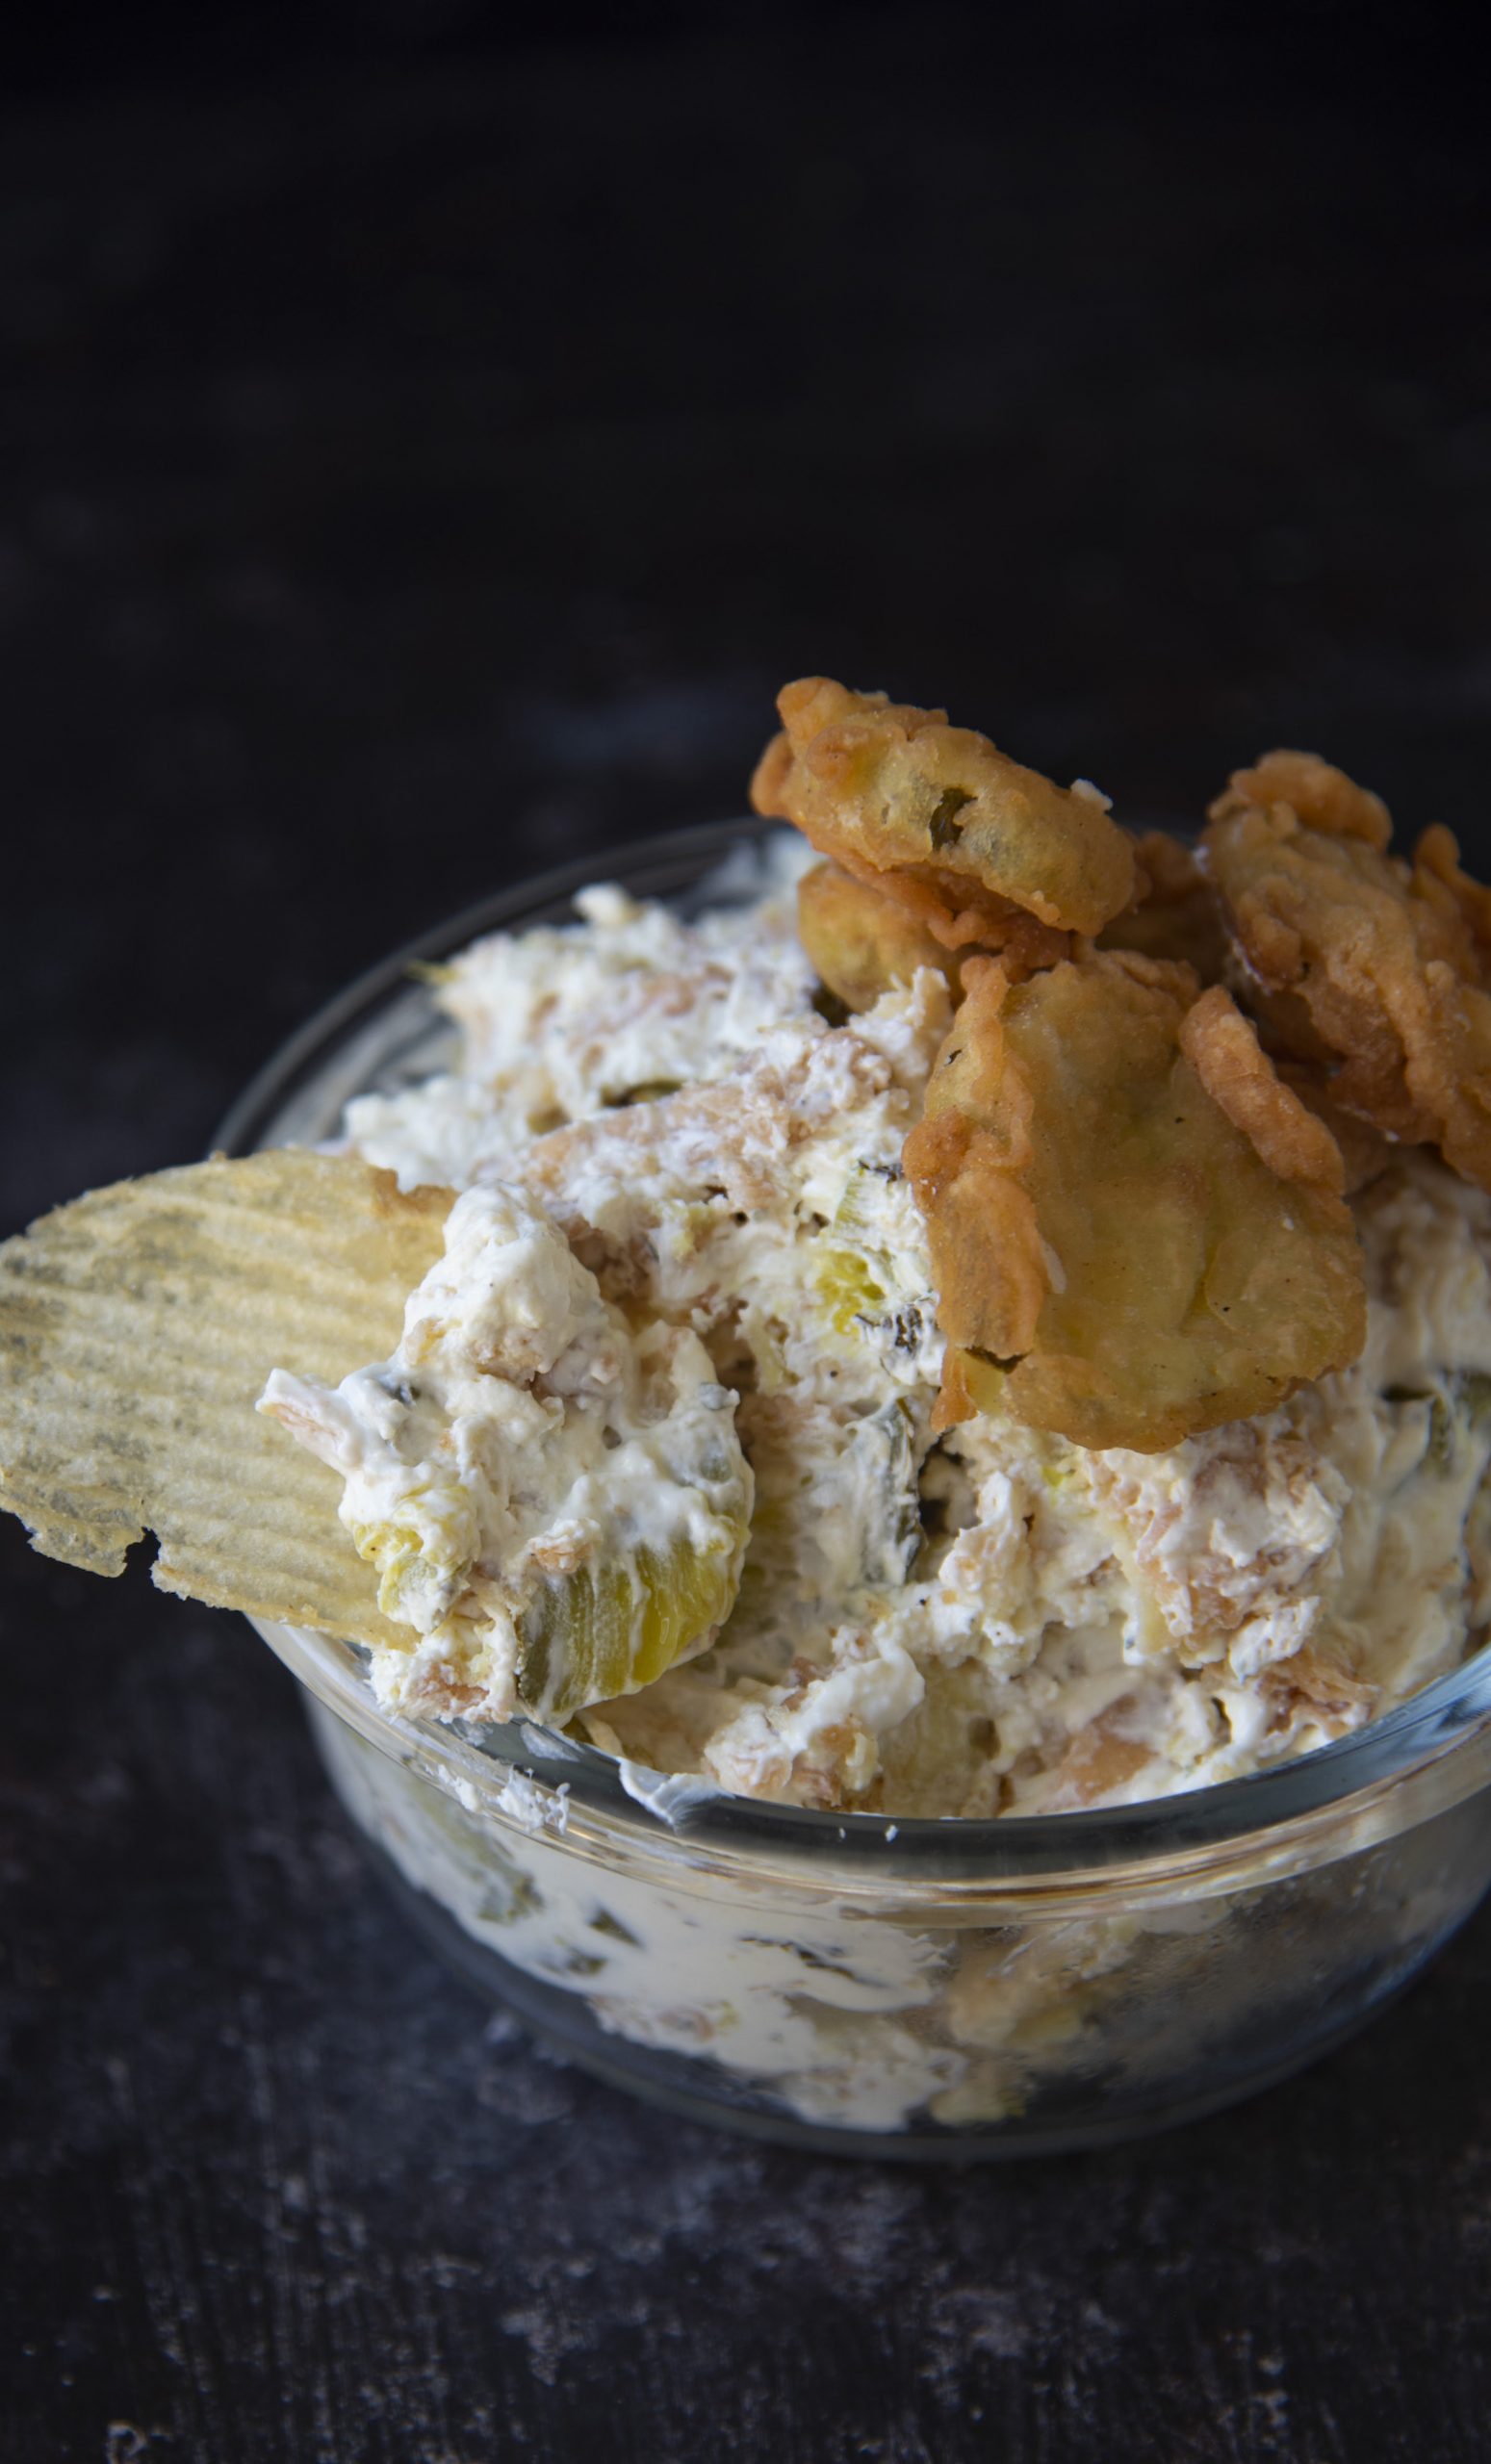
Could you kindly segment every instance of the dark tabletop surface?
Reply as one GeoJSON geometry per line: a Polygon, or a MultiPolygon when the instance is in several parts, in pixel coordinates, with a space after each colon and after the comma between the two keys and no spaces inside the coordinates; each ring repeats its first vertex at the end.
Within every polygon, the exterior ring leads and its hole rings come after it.
{"type": "MultiPolygon", "coordinates": [[[[216,39],[79,51],[54,31],[8,104],[0,218],[0,692],[5,757],[0,1229],[91,1183],[199,1153],[236,1087],[306,1011],[392,943],[533,865],[736,808],[780,680],[814,668],[949,704],[1030,760],[1099,780],[1128,816],[1194,817],[1230,766],[1271,742],[1316,744],[1382,790],[1409,827],[1441,817],[1491,860],[1491,409],[1483,146],[1469,74],[1405,50],[1390,13],[1302,8],[1272,56],[1225,13],[1055,9],[981,35],[958,15],[742,11],[502,50],[473,10],[387,6],[353,43],[353,12],[224,13],[216,39]]],[[[37,1556],[0,1528],[0,2457],[4,2464],[479,2464],[493,2456],[956,2464],[1480,2458],[1491,2451],[1491,1919],[1484,1912],[1367,2038],[1249,2108],[1115,2154],[971,2174],[804,2160],[672,2122],[563,2067],[440,1971],[378,1893],[314,1762],[291,1681],[244,1625],[158,1596],[140,1566],[109,1589],[37,1556]]]]}

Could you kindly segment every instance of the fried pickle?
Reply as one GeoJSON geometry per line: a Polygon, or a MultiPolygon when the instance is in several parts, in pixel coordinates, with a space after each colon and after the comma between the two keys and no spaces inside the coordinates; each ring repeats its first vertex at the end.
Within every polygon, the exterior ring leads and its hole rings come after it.
{"type": "Polygon", "coordinates": [[[1086,1447],[1161,1450],[1204,1428],[1271,1409],[1299,1385],[1355,1358],[1366,1334],[1361,1259],[1333,1142],[1273,1073],[1247,1025],[1222,994],[1185,1036],[1199,989],[1190,968],[1124,952],[1091,952],[1013,986],[997,961],[964,964],[964,998],[932,1076],[924,1117],[907,1140],[903,1160],[926,1221],[949,1359],[939,1409],[941,1425],[995,1404],[1086,1447]]]}
{"type": "Polygon", "coordinates": [[[930,967],[946,976],[956,993],[959,962],[916,918],[887,894],[826,860],[812,867],[797,884],[798,936],[822,983],[853,1013],[867,1011],[891,986],[910,983],[918,968],[930,967]]]}
{"type": "MultiPolygon", "coordinates": [[[[798,936],[822,983],[854,1014],[868,1009],[892,986],[909,984],[918,968],[930,967],[943,976],[955,1004],[962,991],[961,954],[934,937],[927,925],[885,890],[825,860],[802,877],[797,888],[798,936]]],[[[1016,911],[999,955],[1014,979],[1067,954],[1071,938],[1016,911]]]]}
{"type": "Polygon", "coordinates": [[[1460,866],[1458,842],[1445,826],[1435,824],[1427,829],[1420,837],[1413,857],[1413,886],[1415,893],[1434,906],[1450,931],[1463,934],[1464,962],[1473,967],[1481,983],[1491,982],[1491,889],[1474,881],[1460,866]]]}
{"type": "Polygon", "coordinates": [[[1181,961],[1193,966],[1204,987],[1221,981],[1229,947],[1217,897],[1191,845],[1164,831],[1142,833],[1134,843],[1140,878],[1135,901],[1098,935],[1098,947],[1134,950],[1151,958],[1181,961]]]}
{"type": "MultiPolygon", "coordinates": [[[[890,704],[884,694],[860,694],[814,677],[785,685],[777,702],[786,731],[768,745],[752,783],[752,802],[761,813],[787,819],[845,871],[890,895],[946,948],[1003,948],[1034,920],[1055,935],[1094,934],[1132,902],[1136,878],[1132,841],[1108,816],[1106,799],[1084,782],[1067,791],[1010,759],[977,732],[948,726],[945,712],[890,704]]],[[[1066,941],[1054,941],[1041,960],[1025,953],[1021,964],[1048,963],[1065,953],[1066,941]]]]}
{"type": "Polygon", "coordinates": [[[1315,754],[1277,748],[1262,756],[1256,763],[1231,774],[1227,788],[1210,808],[1210,818],[1219,821],[1246,808],[1267,808],[1278,802],[1287,805],[1303,824],[1327,835],[1358,839],[1381,853],[1391,839],[1391,815],[1382,800],[1315,754]]]}
{"type": "Polygon", "coordinates": [[[1184,1014],[1179,1030],[1179,1046],[1210,1096],[1248,1140],[1267,1168],[1280,1179],[1307,1182],[1337,1195],[1344,1194],[1345,1168],[1341,1151],[1325,1123],[1281,1078],[1260,1045],[1255,1026],[1239,1010],[1228,992],[1220,986],[1206,989],[1184,1014]]]}
{"type": "Polygon", "coordinates": [[[1297,1095],[1301,1103],[1318,1116],[1338,1146],[1344,1168],[1343,1194],[1350,1198],[1372,1182],[1394,1160],[1395,1144],[1368,1121],[1343,1110],[1331,1097],[1328,1076],[1319,1065],[1286,1057],[1273,1058],[1278,1079],[1297,1095]]]}
{"type": "Polygon", "coordinates": [[[1486,1190],[1491,1184],[1491,897],[1459,870],[1456,843],[1442,828],[1425,833],[1412,866],[1385,852],[1386,809],[1323,762],[1293,784],[1306,809],[1272,791],[1307,757],[1273,755],[1236,778],[1214,808],[1202,844],[1241,967],[1241,991],[1275,1050],[1322,1070],[1330,1102],[1394,1140],[1437,1144],[1453,1168],[1486,1190]],[[1247,801],[1255,786],[1271,797],[1267,804],[1247,801]]]}

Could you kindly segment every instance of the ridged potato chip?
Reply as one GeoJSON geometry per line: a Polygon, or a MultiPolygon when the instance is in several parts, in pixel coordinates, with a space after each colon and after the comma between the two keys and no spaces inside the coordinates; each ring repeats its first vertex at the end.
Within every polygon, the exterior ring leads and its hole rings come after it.
{"type": "Polygon", "coordinates": [[[398,1338],[404,1299],[441,1250],[449,1192],[399,1193],[394,1176],[358,1161],[287,1149],[174,1168],[89,1194],[0,1245],[0,1505],[21,1517],[40,1552],[96,1573],[116,1576],[148,1527],[161,1544],[151,1574],[164,1590],[374,1645],[400,1639],[376,1605],[376,1578],[339,1521],[340,1479],[254,1409],[269,1371],[279,1361],[329,1381],[388,1353],[398,1338]]]}

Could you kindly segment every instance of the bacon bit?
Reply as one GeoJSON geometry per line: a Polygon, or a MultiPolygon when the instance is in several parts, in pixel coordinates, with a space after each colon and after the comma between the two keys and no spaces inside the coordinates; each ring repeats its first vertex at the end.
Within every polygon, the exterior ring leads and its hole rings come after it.
{"type": "Polygon", "coordinates": [[[858,1805],[875,1773],[878,1758],[873,1738],[859,1721],[851,1719],[828,1726],[815,1734],[811,1747],[794,1762],[792,1780],[801,1802],[818,1810],[835,1810],[852,1799],[858,1805]]]}
{"type": "Polygon", "coordinates": [[[1349,1712],[1375,1707],[1378,1692],[1377,1686],[1357,1678],[1337,1663],[1324,1657],[1308,1644],[1289,1659],[1275,1663],[1262,1671],[1259,1682],[1268,1689],[1285,1696],[1296,1695],[1323,1708],[1349,1712]]]}
{"type": "Polygon", "coordinates": [[[1110,1797],[1136,1776],[1151,1758],[1149,1749],[1122,1732],[1119,1724],[1135,1707],[1133,1696],[1124,1696],[1103,1712],[1074,1738],[1052,1775],[1054,1785],[1046,1804],[1053,1810],[1077,1809],[1110,1797]]]}

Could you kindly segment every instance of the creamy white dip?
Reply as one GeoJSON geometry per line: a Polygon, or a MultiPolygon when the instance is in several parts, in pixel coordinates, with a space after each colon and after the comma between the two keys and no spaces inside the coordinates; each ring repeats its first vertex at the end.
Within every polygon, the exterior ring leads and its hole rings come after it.
{"type": "Polygon", "coordinates": [[[1025,1813],[1151,1797],[1247,1774],[1357,1727],[1458,1662],[1478,1643],[1491,1604],[1484,1476],[1491,1451],[1491,1199],[1409,1151],[1356,1200],[1371,1296],[1364,1355],[1272,1413],[1152,1454],[1092,1452],[990,1414],[931,1441],[941,1353],[923,1229],[898,1159],[949,1016],[944,983],[931,972],[840,1025],[818,1014],[785,884],[692,926],[609,888],[585,893],[576,925],[484,939],[454,963],[436,993],[464,1039],[455,1072],[347,1109],[347,1142],[410,1186],[432,1178],[459,1190],[447,1258],[412,1301],[401,1355],[325,1395],[279,1378],[269,1401],[347,1476],[345,1517],[360,1534],[390,1530],[384,1604],[410,1626],[409,1650],[373,1657],[383,1699],[428,1714],[509,1711],[536,1568],[696,1548],[732,1566],[730,1613],[702,1622],[667,1673],[577,1714],[582,1733],[633,1765],[782,1802],[917,1815],[1025,1813]]]}

